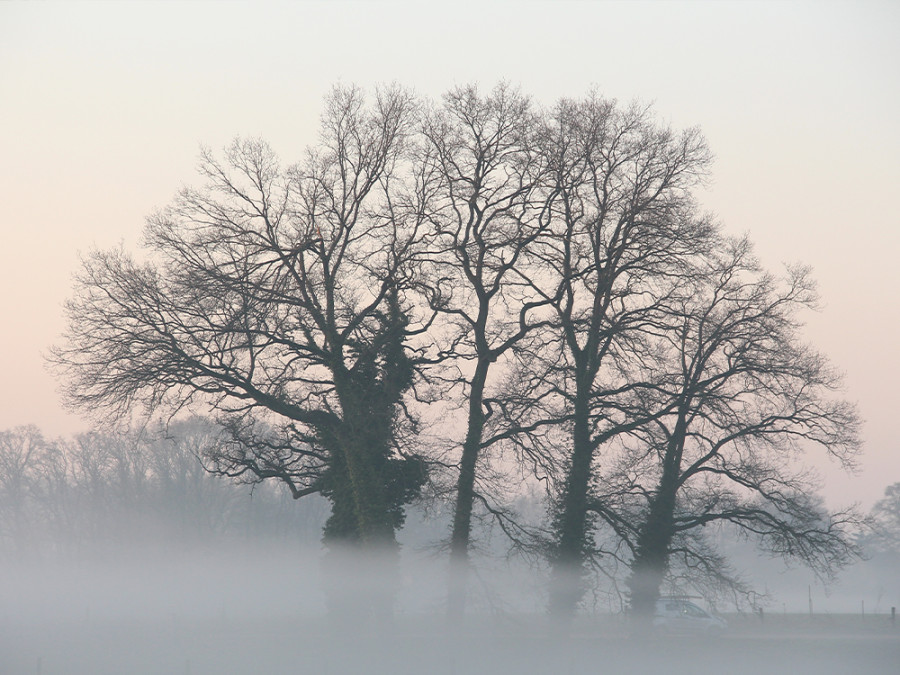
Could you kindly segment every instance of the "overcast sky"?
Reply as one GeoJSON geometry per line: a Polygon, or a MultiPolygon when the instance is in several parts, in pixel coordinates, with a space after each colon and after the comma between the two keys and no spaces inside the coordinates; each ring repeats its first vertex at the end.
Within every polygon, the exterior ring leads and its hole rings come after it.
{"type": "Polygon", "coordinates": [[[808,317],[808,338],[846,373],[846,397],[858,402],[865,420],[866,452],[859,477],[848,479],[823,464],[828,500],[835,505],[859,499],[867,506],[891,483],[900,481],[900,393],[900,264],[900,73],[900,3],[892,2],[481,2],[112,3],[0,2],[0,429],[35,423],[51,436],[88,429],[88,422],[63,411],[42,356],[64,328],[62,310],[81,253],[93,247],[138,246],[145,216],[167,203],[181,185],[194,182],[199,144],[220,148],[237,135],[264,137],[288,163],[315,141],[322,97],[337,81],[371,86],[393,80],[433,97],[456,84],[477,82],[487,89],[504,78],[547,105],[560,95],[579,96],[595,85],[605,96],[653,103],[660,119],[676,127],[701,126],[716,157],[712,181],[700,200],[732,233],[750,232],[767,266],[799,261],[812,265],[824,300],[822,312],[808,317]]]}

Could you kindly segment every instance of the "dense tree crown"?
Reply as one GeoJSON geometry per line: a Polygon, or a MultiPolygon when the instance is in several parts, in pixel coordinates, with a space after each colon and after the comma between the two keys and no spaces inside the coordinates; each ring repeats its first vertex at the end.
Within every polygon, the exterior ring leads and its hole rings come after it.
{"type": "Polygon", "coordinates": [[[111,418],[140,411],[168,416],[188,409],[215,416],[219,433],[202,455],[209,471],[244,481],[280,480],[296,499],[316,492],[331,501],[325,541],[392,545],[406,506],[429,484],[453,503],[451,612],[462,613],[473,517],[494,516],[517,545],[544,552],[552,570],[550,607],[562,616],[572,614],[583,595],[587,568],[610,561],[626,565],[632,605],[646,610],[681,564],[705,578],[728,579],[727,568],[697,527],[727,521],[756,536],[766,548],[830,572],[854,553],[846,532],[856,514],[825,511],[796,458],[817,446],[849,466],[859,445],[857,412],[833,395],[840,381],[822,357],[803,343],[797,312],[816,301],[808,270],[792,267],[781,280],[759,268],[747,240],[732,240],[697,209],[691,193],[709,170],[710,154],[699,130],[674,131],[659,124],[646,106],[623,106],[594,94],[542,108],[506,84],[486,94],[471,86],[453,89],[439,102],[424,102],[398,88],[381,89],[369,100],[356,88],[336,88],[326,100],[319,143],[298,163],[285,168],[261,140],[236,140],[221,157],[202,152],[200,188],[186,188],[147,221],[144,253],[138,258],[122,250],[92,252],[86,257],[68,308],[69,332],[52,357],[65,376],[69,403],[111,418]],[[502,474],[545,481],[549,516],[542,532],[527,530],[504,506],[502,474]],[[453,409],[456,423],[423,427],[453,409]]]}

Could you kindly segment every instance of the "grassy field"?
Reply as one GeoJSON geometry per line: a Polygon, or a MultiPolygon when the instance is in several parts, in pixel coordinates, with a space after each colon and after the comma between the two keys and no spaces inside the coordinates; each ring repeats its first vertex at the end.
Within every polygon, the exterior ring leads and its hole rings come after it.
{"type": "Polygon", "coordinates": [[[642,640],[630,638],[617,616],[582,617],[566,633],[554,627],[542,617],[477,616],[459,631],[448,630],[442,617],[433,615],[400,615],[393,620],[352,626],[335,626],[323,618],[290,616],[247,619],[231,617],[108,620],[72,619],[35,623],[6,620],[0,631],[0,673],[7,675],[140,675],[201,675],[301,673],[428,673],[433,675],[583,673],[808,673],[817,675],[896,672],[900,663],[900,630],[885,616],[777,616],[731,615],[729,633],[710,641],[681,636],[642,640]]]}
{"type": "Polygon", "coordinates": [[[6,567],[0,578],[0,675],[381,675],[545,675],[595,673],[737,674],[846,675],[900,673],[900,625],[891,625],[890,614],[779,614],[725,614],[730,629],[720,638],[665,637],[644,641],[632,638],[621,615],[597,614],[580,617],[566,632],[549,622],[544,614],[509,607],[492,612],[474,610],[463,628],[450,631],[440,610],[443,593],[442,576],[424,574],[392,620],[337,624],[325,615],[316,562],[275,555],[243,559],[220,557],[179,562],[160,559],[125,565],[6,567]]]}

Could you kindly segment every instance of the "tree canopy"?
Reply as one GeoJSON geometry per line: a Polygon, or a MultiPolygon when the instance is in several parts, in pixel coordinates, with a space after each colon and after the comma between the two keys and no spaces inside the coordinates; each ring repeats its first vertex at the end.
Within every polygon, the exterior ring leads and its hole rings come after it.
{"type": "MultiPolygon", "coordinates": [[[[203,149],[199,170],[203,185],[186,188],[147,221],[143,252],[94,251],[86,255],[68,305],[68,332],[51,357],[64,376],[69,404],[112,420],[140,413],[174,416],[188,410],[215,417],[219,433],[202,454],[208,470],[240,481],[281,481],[295,498],[323,494],[333,507],[324,531],[326,542],[393,547],[405,510],[429,482],[452,487],[452,556],[466,568],[473,513],[495,517],[516,544],[542,547],[552,569],[551,608],[570,616],[585,592],[584,573],[595,559],[610,556],[630,567],[632,602],[642,597],[639,580],[652,571],[646,605],[657,594],[672,555],[703,573],[715,574],[717,558],[696,528],[725,520],[757,536],[768,549],[829,571],[855,552],[846,534],[856,514],[823,509],[797,460],[816,445],[849,466],[859,446],[857,412],[836,394],[841,382],[824,357],[805,345],[797,312],[815,306],[809,270],[792,266],[780,280],[758,266],[747,239],[732,239],[695,204],[693,192],[710,170],[711,155],[699,129],[677,131],[659,123],[648,106],[622,105],[593,93],[543,108],[507,84],[485,94],[473,86],[455,87],[438,103],[424,101],[398,87],[381,88],[368,98],[356,87],[336,87],[325,101],[319,140],[296,164],[284,167],[264,141],[238,139],[220,156],[203,149]],[[542,533],[518,524],[492,479],[502,474],[545,483],[549,513],[542,533]],[[434,411],[463,410],[457,424],[423,428],[434,411]],[[603,530],[617,543],[609,550],[597,546],[603,530]]],[[[463,611],[465,573],[451,590],[451,605],[463,611]]]]}

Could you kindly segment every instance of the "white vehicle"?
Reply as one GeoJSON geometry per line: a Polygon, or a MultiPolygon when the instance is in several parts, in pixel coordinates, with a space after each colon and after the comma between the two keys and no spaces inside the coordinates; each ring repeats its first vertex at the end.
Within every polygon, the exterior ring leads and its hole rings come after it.
{"type": "Polygon", "coordinates": [[[656,608],[652,624],[655,629],[661,632],[675,634],[706,635],[720,635],[728,628],[725,620],[711,614],[692,602],[682,597],[662,597],[657,601],[656,608]]]}

